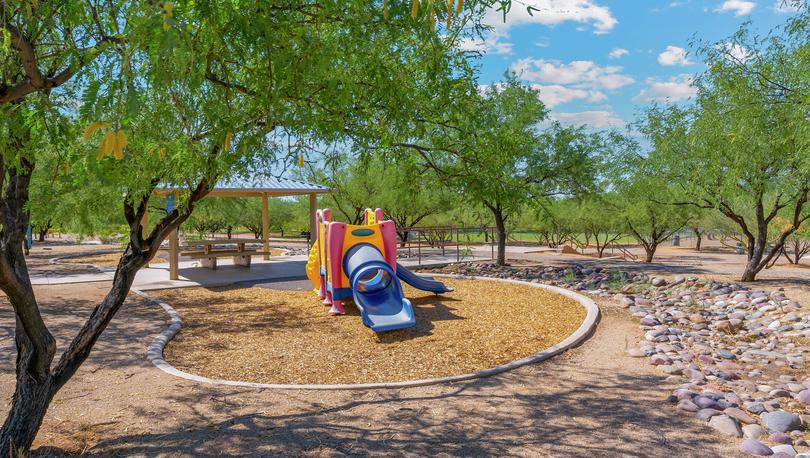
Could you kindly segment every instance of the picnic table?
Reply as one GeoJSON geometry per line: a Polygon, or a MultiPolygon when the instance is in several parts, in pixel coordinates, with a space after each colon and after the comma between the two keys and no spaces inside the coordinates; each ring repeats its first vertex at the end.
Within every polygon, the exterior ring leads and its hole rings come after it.
{"type": "Polygon", "coordinates": [[[233,261],[234,265],[239,266],[250,267],[252,256],[270,254],[270,252],[257,249],[248,249],[247,244],[262,244],[263,240],[247,238],[214,238],[216,239],[194,240],[188,240],[183,243],[180,254],[195,259],[200,259],[202,266],[207,268],[216,269],[217,265],[217,259],[221,257],[233,257],[233,261]]]}

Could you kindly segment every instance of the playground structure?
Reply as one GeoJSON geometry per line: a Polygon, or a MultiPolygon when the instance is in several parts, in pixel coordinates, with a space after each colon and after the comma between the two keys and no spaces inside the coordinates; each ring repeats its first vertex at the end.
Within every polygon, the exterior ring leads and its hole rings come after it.
{"type": "Polygon", "coordinates": [[[413,327],[416,321],[411,303],[403,294],[400,279],[418,289],[438,294],[453,291],[442,283],[429,278],[416,275],[397,262],[397,241],[396,228],[393,221],[383,219],[383,210],[366,209],[363,226],[331,221],[331,212],[328,208],[316,211],[317,240],[311,248],[306,268],[307,274],[319,298],[331,307],[329,313],[333,315],[345,314],[343,302],[350,297],[360,311],[363,323],[375,332],[382,332],[413,327]]]}

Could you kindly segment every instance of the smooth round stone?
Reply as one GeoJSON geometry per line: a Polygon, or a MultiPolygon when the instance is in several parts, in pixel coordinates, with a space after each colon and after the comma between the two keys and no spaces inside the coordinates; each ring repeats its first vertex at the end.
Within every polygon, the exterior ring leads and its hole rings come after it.
{"type": "Polygon", "coordinates": [[[782,389],[774,389],[769,392],[769,396],[773,397],[774,398],[789,398],[791,395],[789,391],[782,389]]]}
{"type": "Polygon", "coordinates": [[[805,389],[803,385],[799,383],[788,383],[787,386],[788,390],[792,391],[790,392],[798,393],[804,390],[805,389]]]}
{"type": "Polygon", "coordinates": [[[771,448],[760,442],[756,440],[752,439],[745,439],[740,446],[740,452],[747,453],[756,456],[769,456],[774,454],[771,448]]]}
{"type": "Polygon", "coordinates": [[[772,432],[768,437],[768,441],[781,444],[792,444],[793,442],[792,438],[788,435],[784,433],[780,432],[772,432]]]}
{"type": "Polygon", "coordinates": [[[654,355],[650,358],[650,364],[658,366],[659,365],[669,365],[673,364],[673,362],[671,358],[665,355],[658,354],[654,355]]]}
{"type": "Polygon", "coordinates": [[[766,296],[761,296],[753,297],[753,294],[752,297],[751,303],[755,305],[763,303],[768,301],[768,297],[766,296]]]}
{"type": "Polygon", "coordinates": [[[692,381],[697,382],[702,382],[706,380],[706,378],[704,374],[700,371],[692,368],[688,368],[684,370],[684,372],[692,381]]]}
{"type": "Polygon", "coordinates": [[[713,417],[722,414],[722,412],[716,409],[709,408],[705,408],[698,411],[696,415],[697,418],[704,421],[707,421],[713,417]]]}
{"type": "Polygon", "coordinates": [[[761,417],[763,426],[768,430],[772,432],[786,432],[795,430],[801,428],[801,420],[799,416],[789,412],[781,411],[765,412],[761,417]]]}
{"type": "Polygon", "coordinates": [[[645,351],[640,349],[641,348],[632,348],[627,351],[627,352],[631,357],[640,358],[638,357],[643,357],[647,356],[645,351]]]}
{"type": "Polygon", "coordinates": [[[682,368],[678,366],[674,365],[661,365],[663,366],[659,366],[664,373],[670,375],[681,375],[683,372],[682,368]]]}
{"type": "Polygon", "coordinates": [[[708,425],[723,434],[734,437],[742,437],[742,432],[739,423],[736,419],[723,415],[712,416],[709,421],[708,425]]]}
{"type": "Polygon", "coordinates": [[[760,402],[755,402],[750,404],[745,407],[749,412],[759,415],[766,411],[764,404],[760,402]]]}
{"type": "Polygon", "coordinates": [[[735,407],[729,407],[724,410],[724,414],[736,419],[744,424],[752,424],[757,423],[755,419],[740,409],[735,407]]]}
{"type": "Polygon", "coordinates": [[[742,404],[742,400],[741,399],[735,392],[724,393],[724,397],[727,402],[731,404],[741,405],[742,404]]]}
{"type": "Polygon", "coordinates": [[[715,400],[709,397],[705,396],[698,396],[692,399],[692,403],[693,402],[699,407],[703,409],[710,408],[714,408],[718,406],[715,400]]]}
{"type": "Polygon", "coordinates": [[[802,403],[810,405],[810,389],[805,389],[798,393],[795,398],[796,399],[802,403]]]}
{"type": "Polygon", "coordinates": [[[682,410],[684,410],[690,412],[696,412],[701,409],[695,404],[695,403],[688,399],[683,399],[678,402],[678,403],[677,407],[682,410]]]}
{"type": "Polygon", "coordinates": [[[755,424],[747,424],[742,427],[744,434],[746,438],[751,439],[757,440],[767,436],[767,431],[763,427],[758,424],[754,423],[755,424]]]}
{"type": "Polygon", "coordinates": [[[792,458],[796,456],[797,452],[793,446],[788,444],[777,445],[772,447],[771,448],[775,456],[778,455],[783,455],[783,454],[792,458]]]}
{"type": "Polygon", "coordinates": [[[736,355],[728,351],[719,351],[718,354],[721,358],[726,359],[736,359],[736,355]]]}
{"type": "Polygon", "coordinates": [[[693,392],[688,389],[682,388],[681,388],[674,391],[673,394],[678,400],[686,399],[690,400],[697,395],[693,392]]]}

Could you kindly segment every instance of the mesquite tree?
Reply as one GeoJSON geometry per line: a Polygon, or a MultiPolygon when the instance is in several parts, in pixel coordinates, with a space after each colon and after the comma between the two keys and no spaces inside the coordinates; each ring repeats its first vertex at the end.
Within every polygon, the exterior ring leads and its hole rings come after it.
{"type": "MultiPolygon", "coordinates": [[[[10,411],[0,430],[0,457],[28,452],[54,394],[73,376],[122,305],[138,270],[156,253],[162,241],[191,215],[195,206],[222,177],[246,176],[256,164],[271,165],[278,152],[268,137],[278,133],[316,143],[336,141],[364,125],[379,124],[380,118],[409,116],[409,96],[424,88],[440,93],[468,74],[452,65],[434,65],[447,60],[446,40],[436,33],[430,21],[412,19],[409,5],[392,5],[390,10],[360,1],[295,2],[280,4],[251,1],[213,2],[85,2],[0,0],[0,167],[0,286],[16,314],[16,385],[10,411]],[[30,187],[34,173],[46,173],[77,184],[74,204],[90,203],[96,191],[124,192],[119,219],[127,229],[126,244],[110,289],[55,362],[56,344],[39,310],[21,248],[28,217],[30,187]],[[167,185],[181,190],[177,207],[146,228],[142,223],[154,188],[167,185]],[[56,164],[62,171],[38,170],[38,164],[56,164]]],[[[435,17],[431,11],[419,13],[419,19],[435,17]]]]}
{"type": "Polygon", "coordinates": [[[677,204],[716,209],[738,227],[747,251],[747,262],[740,280],[751,281],[780,253],[787,238],[810,217],[810,209],[807,205],[810,186],[810,125],[807,121],[807,98],[810,93],[806,33],[787,33],[776,29],[765,39],[753,38],[743,29],[724,43],[708,45],[701,49],[709,68],[697,81],[698,94],[694,106],[681,109],[676,107],[649,109],[642,129],[655,146],[652,156],[662,180],[681,185],[685,198],[677,204]],[[779,229],[776,218],[781,214],[789,224],[779,229]]]}
{"type": "Polygon", "coordinates": [[[599,145],[598,136],[590,134],[579,128],[565,128],[556,123],[544,128],[540,125],[547,117],[547,110],[538,97],[537,91],[520,83],[514,75],[507,75],[504,82],[490,86],[482,95],[474,85],[465,97],[456,97],[453,101],[457,106],[452,113],[463,113],[449,118],[446,113],[427,110],[417,113],[418,120],[408,133],[409,137],[392,140],[393,147],[417,151],[425,165],[435,171],[443,181],[460,193],[463,199],[474,205],[481,205],[488,210],[495,224],[497,236],[497,264],[504,265],[508,221],[512,214],[525,208],[527,204],[552,196],[573,192],[590,182],[592,158],[599,145]]]}

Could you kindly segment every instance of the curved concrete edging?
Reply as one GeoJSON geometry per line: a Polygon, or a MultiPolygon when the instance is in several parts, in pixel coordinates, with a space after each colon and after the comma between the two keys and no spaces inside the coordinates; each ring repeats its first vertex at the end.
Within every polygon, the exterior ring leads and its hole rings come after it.
{"type": "Polygon", "coordinates": [[[182,327],[182,318],[170,305],[134,288],[133,292],[162,307],[171,318],[170,326],[159,334],[148,347],[147,357],[155,366],[169,374],[189,380],[207,384],[283,390],[345,390],[403,388],[462,381],[492,376],[523,366],[546,360],[578,345],[587,339],[594,332],[600,317],[600,310],[593,300],[575,292],[554,286],[509,279],[500,279],[488,277],[439,274],[431,274],[436,277],[455,278],[488,281],[497,281],[522,285],[549,290],[579,302],[586,310],[586,316],[579,328],[560,343],[534,354],[496,367],[465,374],[409,381],[359,384],[269,384],[213,379],[181,371],[164,360],[163,349],[182,327]]]}

